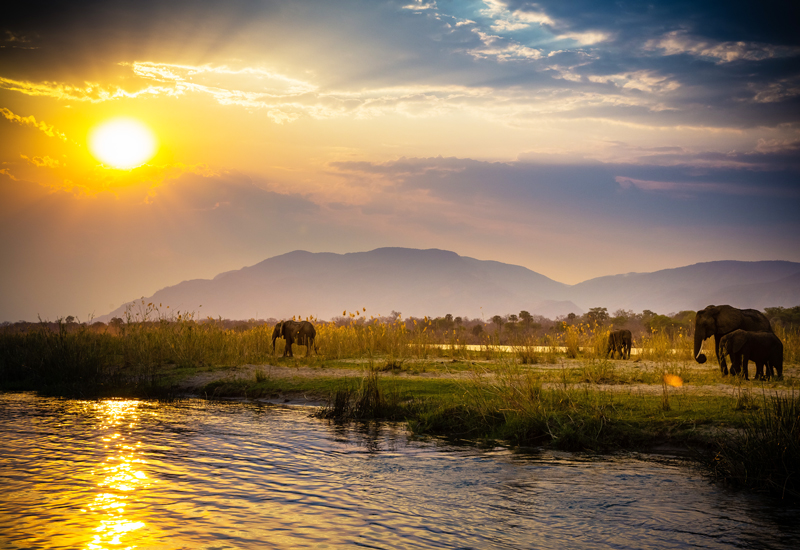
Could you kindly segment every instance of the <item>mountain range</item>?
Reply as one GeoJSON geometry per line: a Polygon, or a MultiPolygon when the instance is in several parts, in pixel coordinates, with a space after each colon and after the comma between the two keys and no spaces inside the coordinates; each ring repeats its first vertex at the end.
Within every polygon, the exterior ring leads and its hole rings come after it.
{"type": "MultiPolygon", "coordinates": [[[[710,304],[728,304],[741,308],[790,307],[800,304],[800,263],[784,261],[716,261],[647,273],[631,273],[594,278],[574,285],[561,283],[521,266],[464,257],[453,252],[435,249],[381,248],[372,251],[342,254],[296,251],[270,258],[252,266],[222,273],[211,279],[188,280],[165,288],[143,299],[175,310],[195,312],[197,316],[231,319],[313,317],[324,320],[366,308],[366,316],[389,315],[394,310],[405,316],[441,316],[448,313],[473,318],[484,318],[527,310],[532,314],[551,318],[572,313],[581,314],[593,307],[606,307],[610,313],[622,309],[638,312],[646,309],[664,314],[686,310],[698,310],[710,304]]],[[[122,317],[128,303],[95,320],[106,322],[114,317],[122,317]]]]}

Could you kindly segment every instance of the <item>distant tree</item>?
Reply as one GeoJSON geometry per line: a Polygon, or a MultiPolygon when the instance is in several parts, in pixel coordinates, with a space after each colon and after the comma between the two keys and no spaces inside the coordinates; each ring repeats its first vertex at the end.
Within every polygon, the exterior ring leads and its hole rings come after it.
{"type": "Polygon", "coordinates": [[[787,328],[800,327],[800,305],[788,308],[780,307],[771,307],[765,308],[765,312],[771,323],[781,325],[787,328]]]}
{"type": "Polygon", "coordinates": [[[496,315],[492,317],[492,322],[497,326],[497,330],[499,331],[504,323],[505,322],[502,316],[498,315],[496,315]]]}
{"type": "Polygon", "coordinates": [[[588,325],[593,328],[602,327],[609,319],[609,315],[606,307],[596,307],[590,309],[584,316],[588,325]]]}
{"type": "Polygon", "coordinates": [[[571,312],[567,316],[567,322],[570,324],[574,323],[574,322],[577,317],[577,315],[576,314],[571,312]]]}
{"type": "Polygon", "coordinates": [[[532,324],[533,320],[532,315],[527,311],[523,310],[519,312],[519,318],[522,323],[525,327],[529,327],[532,324]]]}
{"type": "Polygon", "coordinates": [[[461,326],[463,324],[463,320],[462,317],[458,316],[460,317],[455,317],[454,321],[457,326],[461,326]]]}
{"type": "Polygon", "coordinates": [[[478,336],[483,333],[483,326],[479,324],[478,324],[473,327],[471,331],[473,335],[477,337],[478,336]]]}
{"type": "Polygon", "coordinates": [[[635,318],[635,314],[631,311],[627,311],[623,309],[619,309],[613,313],[610,320],[614,328],[620,328],[624,326],[633,318],[635,318]]]}

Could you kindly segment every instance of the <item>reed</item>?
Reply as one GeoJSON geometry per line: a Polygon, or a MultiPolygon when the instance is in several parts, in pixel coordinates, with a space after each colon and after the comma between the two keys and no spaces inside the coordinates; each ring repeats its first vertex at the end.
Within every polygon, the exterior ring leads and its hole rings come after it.
{"type": "Polygon", "coordinates": [[[797,467],[800,462],[800,392],[793,391],[786,395],[763,395],[759,403],[750,403],[743,427],[739,430],[723,433],[718,440],[718,449],[713,461],[714,471],[718,477],[732,484],[765,490],[781,498],[800,498],[800,479],[797,474],[797,467]]]}
{"type": "Polygon", "coordinates": [[[774,326],[774,332],[780,339],[784,346],[784,365],[789,364],[796,364],[800,363],[800,327],[785,327],[782,325],[778,324],[774,326]]]}

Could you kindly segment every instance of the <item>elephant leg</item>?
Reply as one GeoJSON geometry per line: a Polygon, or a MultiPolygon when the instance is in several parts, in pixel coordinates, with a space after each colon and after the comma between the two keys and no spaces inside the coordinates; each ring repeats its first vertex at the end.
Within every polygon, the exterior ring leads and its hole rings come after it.
{"type": "Polygon", "coordinates": [[[774,369],[771,361],[767,361],[765,364],[765,375],[767,379],[771,379],[774,375],[774,369]]]}
{"type": "Polygon", "coordinates": [[[741,354],[737,353],[731,354],[731,363],[730,374],[733,376],[739,375],[741,371],[741,354]]]}
{"type": "Polygon", "coordinates": [[[720,370],[723,376],[728,376],[728,368],[725,359],[724,353],[720,355],[720,336],[714,334],[715,346],[715,352],[720,366],[720,370]]]}
{"type": "Polygon", "coordinates": [[[755,361],[756,366],[755,379],[756,380],[764,380],[766,379],[765,372],[765,364],[759,361],[755,361]]]}
{"type": "Polygon", "coordinates": [[[747,354],[743,354],[742,357],[741,369],[743,372],[744,378],[749,381],[749,366],[748,368],[749,361],[749,357],[747,354]]]}

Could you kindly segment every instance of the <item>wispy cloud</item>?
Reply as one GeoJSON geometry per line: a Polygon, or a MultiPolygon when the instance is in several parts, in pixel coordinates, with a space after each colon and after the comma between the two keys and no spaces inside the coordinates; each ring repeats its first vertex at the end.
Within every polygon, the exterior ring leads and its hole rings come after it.
{"type": "Polygon", "coordinates": [[[25,155],[21,155],[22,159],[37,167],[43,167],[52,168],[61,167],[65,164],[56,159],[52,159],[52,158],[46,155],[42,157],[35,156],[31,158],[25,155]]]}
{"type": "Polygon", "coordinates": [[[717,194],[749,196],[762,195],[776,195],[775,190],[754,186],[743,186],[717,182],[658,181],[650,180],[644,180],[621,176],[617,176],[615,179],[622,189],[630,189],[634,187],[643,191],[667,193],[677,197],[691,198],[696,197],[700,194],[711,193],[717,194]]]}
{"type": "Polygon", "coordinates": [[[510,10],[506,4],[498,0],[484,0],[485,8],[481,9],[480,13],[492,21],[491,28],[496,31],[514,31],[528,28],[533,25],[548,25],[552,26],[556,23],[548,15],[540,11],[526,10],[510,10]]]}
{"type": "Polygon", "coordinates": [[[513,60],[534,60],[542,58],[543,55],[541,51],[518,43],[515,41],[507,39],[497,35],[492,35],[477,29],[472,29],[475,34],[479,37],[482,44],[481,48],[472,48],[468,53],[474,57],[484,59],[489,58],[493,58],[503,62],[513,60]]]}
{"type": "Polygon", "coordinates": [[[723,42],[701,37],[693,36],[684,30],[676,30],[668,33],[658,38],[647,41],[644,46],[647,50],[660,50],[666,55],[687,54],[714,59],[718,63],[728,63],[742,60],[751,61],[761,61],[766,59],[782,57],[791,57],[800,55],[800,47],[788,46],[781,46],[764,43],[759,43],[740,41],[727,41],[723,42]]]}
{"type": "Polygon", "coordinates": [[[37,121],[33,115],[25,117],[17,115],[6,108],[0,108],[0,112],[7,120],[21,125],[35,128],[41,131],[50,137],[55,137],[65,141],[67,140],[66,135],[56,130],[53,126],[41,121],[37,121]]]}

